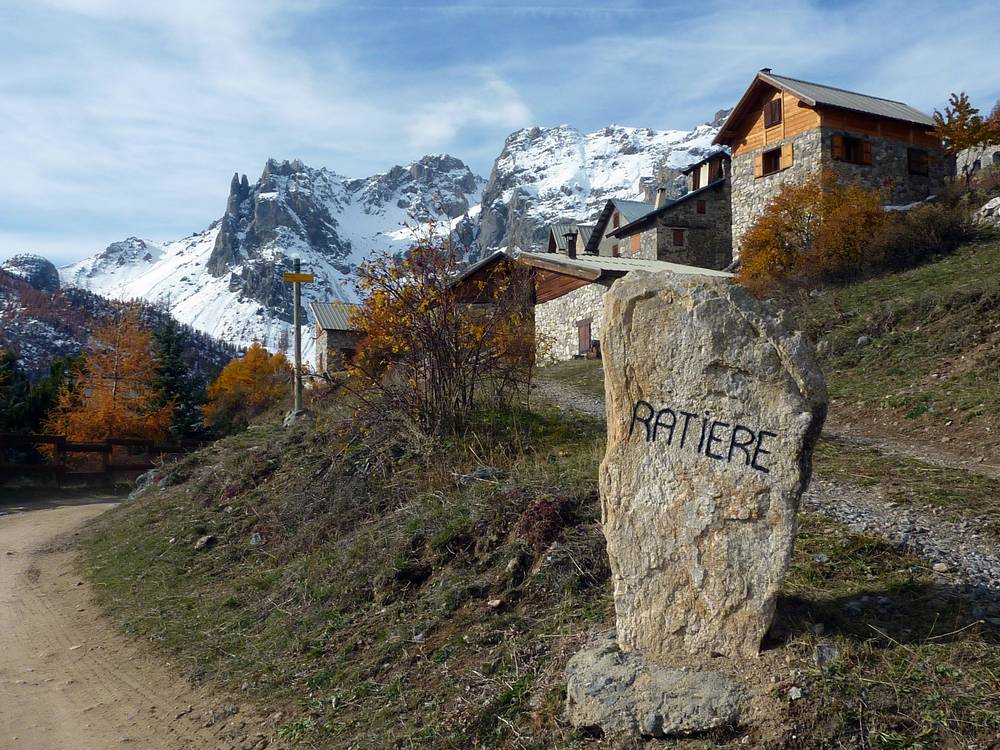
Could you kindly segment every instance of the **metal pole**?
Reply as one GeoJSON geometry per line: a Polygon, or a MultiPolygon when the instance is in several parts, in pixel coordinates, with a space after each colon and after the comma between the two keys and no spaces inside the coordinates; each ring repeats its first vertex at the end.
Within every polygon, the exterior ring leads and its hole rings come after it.
{"type": "MultiPolygon", "coordinates": [[[[293,301],[294,307],[293,314],[294,336],[294,361],[293,412],[297,414],[302,411],[302,374],[301,351],[301,324],[300,317],[301,295],[301,284],[296,281],[293,285],[293,301]]],[[[300,259],[296,258],[293,262],[294,273],[300,273],[300,259]]]]}

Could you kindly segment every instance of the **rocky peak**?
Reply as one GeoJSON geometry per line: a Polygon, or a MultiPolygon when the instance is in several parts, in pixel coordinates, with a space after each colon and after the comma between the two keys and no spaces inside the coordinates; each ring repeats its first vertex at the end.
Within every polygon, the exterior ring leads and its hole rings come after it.
{"type": "Polygon", "coordinates": [[[12,256],[0,265],[0,270],[22,279],[36,290],[52,292],[60,290],[60,282],[58,272],[54,264],[39,255],[28,253],[23,253],[12,256]]]}
{"type": "Polygon", "coordinates": [[[714,123],[706,123],[690,131],[658,131],[650,129],[611,125],[591,133],[584,133],[568,125],[545,128],[526,128],[510,133],[495,163],[482,195],[479,239],[480,253],[486,253],[500,247],[530,248],[543,240],[547,224],[557,221],[593,222],[607,198],[642,200],[658,185],[667,185],[672,195],[680,195],[684,189],[679,170],[707,154],[718,128],[714,123]]]}

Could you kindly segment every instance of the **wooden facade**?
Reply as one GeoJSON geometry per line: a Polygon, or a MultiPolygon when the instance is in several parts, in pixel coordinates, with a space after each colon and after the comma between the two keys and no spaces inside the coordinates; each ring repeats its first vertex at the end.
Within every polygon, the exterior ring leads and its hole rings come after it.
{"type": "Polygon", "coordinates": [[[758,77],[752,84],[725,124],[715,142],[729,145],[735,157],[785,141],[797,135],[819,128],[847,131],[865,136],[888,139],[927,149],[941,149],[941,143],[934,133],[933,125],[839,107],[819,102],[811,103],[758,77]],[[775,105],[781,116],[773,124],[769,124],[769,109],[775,105]]]}

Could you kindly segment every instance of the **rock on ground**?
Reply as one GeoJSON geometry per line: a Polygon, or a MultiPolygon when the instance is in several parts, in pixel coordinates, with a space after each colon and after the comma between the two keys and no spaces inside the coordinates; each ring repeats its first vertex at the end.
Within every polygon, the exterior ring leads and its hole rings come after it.
{"type": "Polygon", "coordinates": [[[609,735],[623,734],[662,737],[688,734],[738,724],[745,701],[745,693],[731,677],[719,672],[672,669],[653,664],[637,653],[624,653],[619,650],[614,634],[608,634],[597,643],[577,653],[567,664],[567,718],[573,726],[598,729],[609,735]]]}
{"type": "Polygon", "coordinates": [[[619,643],[624,651],[638,650],[654,661],[667,662],[677,654],[755,656],[773,617],[775,598],[790,561],[800,496],[809,479],[812,452],[826,413],[826,388],[811,346],[792,330],[782,314],[722,279],[633,272],[613,285],[607,294],[603,341],[609,446],[600,471],[602,518],[611,564],[619,643]]]}

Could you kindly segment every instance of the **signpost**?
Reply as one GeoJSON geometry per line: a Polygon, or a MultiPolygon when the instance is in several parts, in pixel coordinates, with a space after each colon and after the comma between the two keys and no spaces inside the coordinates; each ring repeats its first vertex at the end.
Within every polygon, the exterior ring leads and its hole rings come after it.
{"type": "Polygon", "coordinates": [[[293,272],[284,272],[282,276],[284,283],[293,283],[293,315],[294,337],[294,373],[293,396],[293,414],[299,415],[302,411],[302,373],[301,350],[301,322],[300,318],[301,296],[301,283],[312,283],[315,279],[313,274],[301,273],[300,259],[295,258],[293,262],[293,272]]]}

